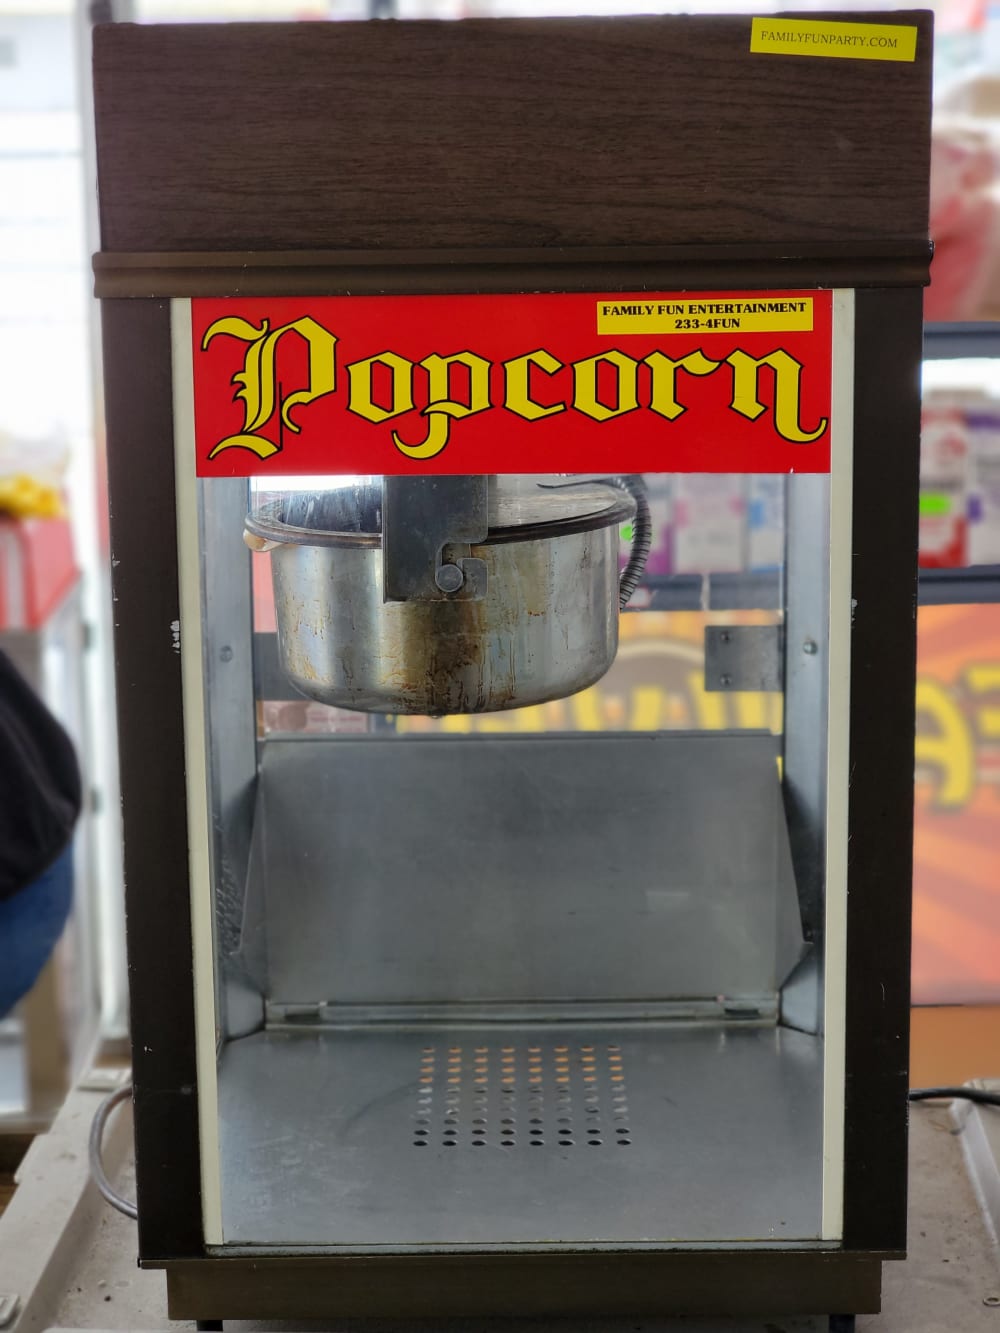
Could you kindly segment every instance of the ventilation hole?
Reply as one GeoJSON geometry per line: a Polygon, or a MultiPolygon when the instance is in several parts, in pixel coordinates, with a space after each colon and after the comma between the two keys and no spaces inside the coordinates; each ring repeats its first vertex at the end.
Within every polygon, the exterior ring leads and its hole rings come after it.
{"type": "Polygon", "coordinates": [[[413,1146],[422,1147],[428,1146],[427,1141],[422,1139],[415,1139],[413,1142],[413,1146]]]}
{"type": "Polygon", "coordinates": [[[474,1139],[472,1142],[472,1146],[475,1147],[487,1146],[485,1139],[474,1139]]]}
{"type": "Polygon", "coordinates": [[[442,1141],[442,1146],[449,1147],[453,1147],[457,1146],[455,1140],[451,1139],[446,1139],[442,1141]]]}
{"type": "Polygon", "coordinates": [[[559,1117],[556,1123],[568,1125],[572,1123],[571,1117],[559,1117]]]}
{"type": "Polygon", "coordinates": [[[631,1146],[632,1139],[622,1138],[617,1140],[617,1146],[631,1146]]]}
{"type": "Polygon", "coordinates": [[[591,1138],[587,1140],[588,1146],[602,1146],[602,1140],[598,1138],[591,1138]]]}
{"type": "Polygon", "coordinates": [[[561,1138],[558,1143],[562,1146],[574,1146],[574,1140],[571,1139],[561,1138]]]}

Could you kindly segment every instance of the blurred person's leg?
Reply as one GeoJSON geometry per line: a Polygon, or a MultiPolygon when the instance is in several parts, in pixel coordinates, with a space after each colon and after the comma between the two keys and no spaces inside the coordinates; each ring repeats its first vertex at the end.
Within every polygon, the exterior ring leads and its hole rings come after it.
{"type": "Polygon", "coordinates": [[[71,842],[51,866],[31,884],[8,899],[0,900],[0,1018],[6,1015],[31,988],[51,954],[64,928],[71,907],[73,880],[73,848],[71,842]]]}

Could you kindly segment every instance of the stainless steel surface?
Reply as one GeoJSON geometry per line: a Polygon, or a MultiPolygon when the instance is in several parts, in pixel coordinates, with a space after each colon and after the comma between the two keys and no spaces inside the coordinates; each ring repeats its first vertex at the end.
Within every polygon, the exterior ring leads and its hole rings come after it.
{"type": "Polygon", "coordinates": [[[599,679],[615,659],[618,628],[618,524],[632,512],[633,502],[610,488],[597,484],[565,491],[512,491],[509,505],[502,492],[497,503],[499,525],[484,544],[445,550],[475,576],[473,586],[429,600],[386,601],[382,555],[374,501],[360,499],[365,512],[347,532],[334,528],[344,520],[333,506],[351,503],[347,492],[302,508],[308,528],[288,501],[283,511],[271,506],[246,520],[252,540],[269,543],[282,668],[305,696],[344,708],[383,712],[441,714],[507,709],[572,694],[599,679]],[[286,511],[287,523],[275,517],[286,511]]]}
{"type": "Polygon", "coordinates": [[[772,996],[800,956],[802,945],[778,780],[775,739],[768,734],[739,732],[392,738],[344,737],[267,741],[262,748],[247,914],[267,921],[268,999],[288,1003],[389,1004],[550,1002],[569,1011],[582,1002],[772,996]],[[449,799],[449,826],[440,829],[441,794],[449,799]]]}
{"type": "MultiPolygon", "coordinates": [[[[808,939],[820,937],[824,902],[825,826],[827,746],[827,681],[829,669],[829,477],[801,474],[788,477],[786,519],[785,711],[783,773],[789,834],[804,928],[808,939]]],[[[822,994],[817,989],[817,1005],[822,994]]]]}
{"type": "Polygon", "coordinates": [[[464,558],[458,555],[454,563],[443,561],[442,552],[447,545],[481,543],[488,536],[488,476],[469,476],[444,476],[384,477],[382,483],[382,537],[384,598],[388,601],[439,600],[444,595],[463,592],[476,598],[486,595],[481,572],[467,580],[463,571],[464,558]]]}
{"type": "Polygon", "coordinates": [[[709,692],[744,691],[781,691],[783,682],[783,625],[707,626],[705,630],[705,689],[709,692]]]}
{"type": "Polygon", "coordinates": [[[227,1242],[271,1246],[546,1246],[563,1243],[792,1242],[818,1238],[821,1207],[822,1046],[817,1038],[776,1028],[729,1029],[647,1024],[581,1027],[529,1024],[516,1027],[439,1027],[309,1034],[261,1033],[227,1045],[220,1063],[220,1112],[224,1234],[227,1242]]]}

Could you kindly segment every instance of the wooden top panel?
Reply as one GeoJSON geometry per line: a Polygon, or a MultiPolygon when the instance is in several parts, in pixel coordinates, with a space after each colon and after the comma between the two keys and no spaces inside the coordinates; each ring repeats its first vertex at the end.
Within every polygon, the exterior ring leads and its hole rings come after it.
{"type": "MultiPolygon", "coordinates": [[[[888,240],[911,252],[927,249],[931,37],[929,14],[894,10],[870,18],[919,26],[917,59],[908,62],[751,54],[749,16],[152,26],[110,25],[94,31],[95,93],[103,248],[118,252],[450,249],[748,244],[801,247],[834,239],[855,244],[888,240]]],[[[857,12],[823,16],[863,20],[857,12]]]]}

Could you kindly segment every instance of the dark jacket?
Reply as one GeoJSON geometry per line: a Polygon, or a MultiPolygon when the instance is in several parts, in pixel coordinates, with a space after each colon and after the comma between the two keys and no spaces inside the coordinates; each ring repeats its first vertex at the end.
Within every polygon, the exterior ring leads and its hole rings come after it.
{"type": "Polygon", "coordinates": [[[0,900],[7,899],[36,880],[62,852],[70,840],[81,805],[81,778],[78,764],[70,738],[7,657],[0,650],[0,900]]]}

